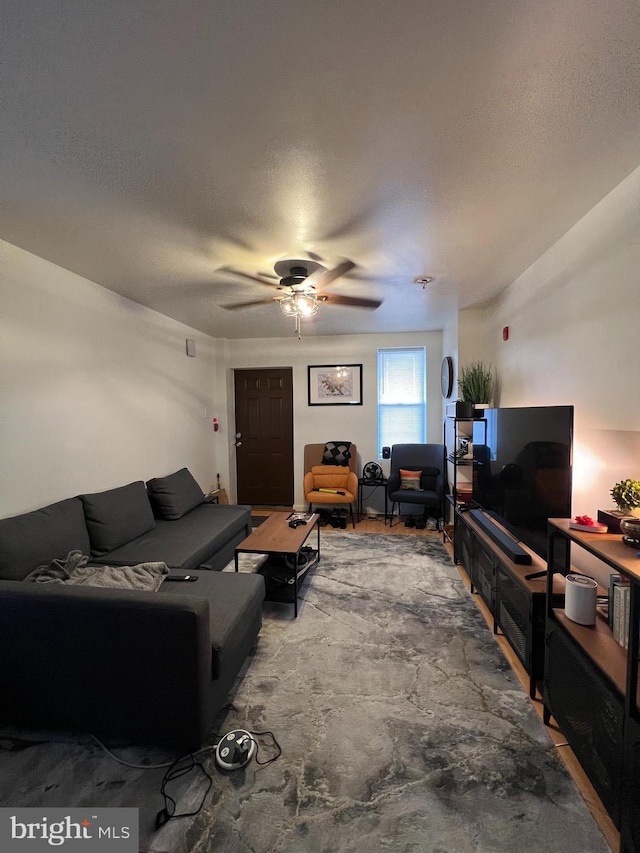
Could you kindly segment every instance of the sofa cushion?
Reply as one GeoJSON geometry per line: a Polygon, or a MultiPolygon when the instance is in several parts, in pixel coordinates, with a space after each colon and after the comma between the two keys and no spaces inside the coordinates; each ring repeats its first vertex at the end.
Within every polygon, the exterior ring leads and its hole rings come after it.
{"type": "Polygon", "coordinates": [[[79,496],[84,508],[85,520],[91,544],[91,555],[98,556],[106,554],[156,527],[153,513],[143,481],[137,481],[124,486],[101,492],[79,496]]]}
{"type": "Polygon", "coordinates": [[[168,520],[177,520],[204,502],[204,495],[202,490],[187,468],[183,468],[178,471],[165,477],[151,479],[147,483],[148,494],[156,517],[168,520]]]}
{"type": "Polygon", "coordinates": [[[53,559],[64,557],[72,550],[79,550],[85,554],[89,554],[90,544],[81,501],[76,498],[70,498],[31,512],[5,519],[0,520],[0,580],[21,580],[41,565],[49,564],[53,559]]]}
{"type": "Polygon", "coordinates": [[[264,578],[259,574],[239,572],[197,572],[198,580],[191,584],[163,583],[159,592],[201,596],[209,601],[210,634],[212,649],[212,678],[219,679],[225,671],[237,673],[241,667],[248,652],[247,642],[255,637],[261,621],[262,605],[265,595],[264,578]]]}
{"type": "Polygon", "coordinates": [[[319,465],[312,468],[313,482],[314,490],[325,488],[329,488],[346,489],[348,484],[350,470],[342,466],[319,465]]]}
{"type": "Polygon", "coordinates": [[[420,482],[421,484],[421,489],[425,490],[434,491],[437,489],[437,483],[440,472],[438,468],[426,466],[422,470],[422,474],[420,482]]]}
{"type": "MultiPolygon", "coordinates": [[[[196,508],[179,520],[169,521],[158,519],[155,528],[109,553],[94,559],[94,563],[117,565],[129,565],[149,561],[161,561],[174,568],[194,569],[201,565],[233,539],[237,543],[246,537],[250,528],[250,508],[242,506],[205,504],[196,508]]],[[[231,549],[230,558],[234,555],[231,549]]]]}

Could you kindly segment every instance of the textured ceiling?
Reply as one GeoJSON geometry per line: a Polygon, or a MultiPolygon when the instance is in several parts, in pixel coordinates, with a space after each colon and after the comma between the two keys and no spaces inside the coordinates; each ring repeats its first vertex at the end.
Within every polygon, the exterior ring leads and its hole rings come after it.
{"type": "Polygon", "coordinates": [[[175,0],[4,0],[2,16],[3,95],[0,173],[0,237],[163,313],[220,338],[291,335],[292,323],[272,303],[232,313],[220,305],[270,296],[265,287],[219,270],[227,264],[249,272],[272,272],[276,260],[311,251],[330,264],[345,256],[358,264],[356,271],[332,285],[331,293],[385,300],[377,311],[327,305],[305,327],[304,335],[441,328],[446,311],[480,303],[503,289],[640,163],[640,5],[629,0],[510,0],[361,0],[175,0]],[[425,291],[411,281],[424,272],[437,278],[425,291]]]}

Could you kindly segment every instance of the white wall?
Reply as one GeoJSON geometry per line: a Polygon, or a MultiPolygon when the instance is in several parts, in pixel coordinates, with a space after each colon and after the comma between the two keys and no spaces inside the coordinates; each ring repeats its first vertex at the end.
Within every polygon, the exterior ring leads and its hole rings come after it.
{"type": "Polygon", "coordinates": [[[499,406],[574,404],[575,412],[573,513],[596,516],[598,509],[613,506],[609,491],[615,482],[626,477],[640,479],[640,306],[640,171],[639,167],[521,276],[486,313],[499,382],[499,406]],[[510,340],[502,342],[502,327],[510,326],[510,340]]]}
{"type": "Polygon", "coordinates": [[[213,482],[216,468],[215,441],[210,423],[204,418],[204,407],[212,408],[215,397],[214,340],[7,243],[0,243],[0,303],[2,313],[0,347],[0,517],[17,514],[81,492],[96,491],[166,474],[186,465],[207,491],[213,482]],[[196,339],[197,358],[186,357],[185,338],[196,339]]]}
{"type": "Polygon", "coordinates": [[[442,355],[451,357],[453,361],[454,377],[454,385],[450,399],[441,398],[441,414],[443,418],[446,416],[446,404],[452,400],[458,399],[458,392],[457,379],[459,362],[458,349],[458,329],[457,314],[452,313],[448,321],[445,325],[442,331],[442,355]]]}
{"type": "MultiPolygon", "coordinates": [[[[440,387],[440,368],[442,357],[442,334],[438,332],[402,334],[337,336],[333,337],[306,337],[299,341],[295,338],[228,341],[229,394],[228,398],[230,471],[229,481],[233,488],[233,473],[235,466],[232,443],[233,406],[232,373],[235,368],[292,367],[294,402],[294,455],[295,503],[299,508],[305,504],[302,490],[303,470],[303,449],[305,444],[337,439],[350,440],[358,445],[359,465],[371,460],[377,460],[377,350],[384,347],[425,346],[427,358],[428,412],[427,442],[442,442],[442,411],[440,387]],[[363,406],[308,406],[307,365],[354,363],[363,364],[363,406]]],[[[379,495],[375,504],[381,509],[383,496],[379,495]]],[[[388,471],[388,462],[381,461],[384,470],[388,471]]]]}
{"type": "MultiPolygon", "coordinates": [[[[491,370],[495,378],[494,350],[492,346],[492,339],[487,307],[480,308],[467,308],[458,312],[458,351],[459,361],[457,373],[458,378],[462,367],[467,366],[476,361],[481,360],[487,365],[491,365],[491,370]]],[[[459,389],[456,384],[454,396],[459,397],[459,389]]]]}

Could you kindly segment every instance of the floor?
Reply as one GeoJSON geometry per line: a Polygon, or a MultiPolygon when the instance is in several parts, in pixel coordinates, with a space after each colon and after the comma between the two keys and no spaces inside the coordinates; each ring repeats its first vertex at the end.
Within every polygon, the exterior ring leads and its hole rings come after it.
{"type": "MultiPolygon", "coordinates": [[[[570,773],[611,848],[616,851],[620,845],[620,835],[607,813],[598,796],[561,732],[554,725],[552,720],[551,725],[546,727],[551,739],[556,746],[559,755],[570,773]]],[[[405,526],[404,520],[396,521],[391,528],[382,515],[372,518],[364,517],[356,524],[355,531],[349,522],[345,530],[335,529],[339,533],[352,532],[390,535],[439,536],[443,534],[425,529],[421,530],[405,526]]],[[[496,640],[527,694],[529,690],[529,677],[509,644],[503,636],[497,636],[496,640]]],[[[493,621],[490,613],[479,596],[475,595],[474,601],[487,622],[488,627],[493,628],[493,621]]],[[[539,717],[543,719],[543,706],[541,693],[537,692],[535,700],[529,700],[539,717]]],[[[274,509],[266,508],[252,508],[252,515],[270,515],[274,509]]],[[[462,567],[458,566],[460,574],[468,587],[469,580],[462,567]]],[[[453,551],[449,543],[445,543],[453,558],[453,551]]],[[[333,528],[328,524],[324,529],[331,532],[333,528]]],[[[292,511],[282,508],[277,508],[281,511],[292,511]]]]}

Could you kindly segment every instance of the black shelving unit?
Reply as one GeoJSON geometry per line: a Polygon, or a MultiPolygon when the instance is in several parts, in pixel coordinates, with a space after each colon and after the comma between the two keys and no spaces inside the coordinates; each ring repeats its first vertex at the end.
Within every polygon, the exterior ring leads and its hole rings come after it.
{"type": "MultiPolygon", "coordinates": [[[[483,443],[486,443],[487,420],[483,417],[473,418],[446,417],[443,421],[443,442],[446,449],[446,462],[447,466],[446,479],[445,526],[449,518],[449,512],[453,513],[453,534],[448,537],[454,544],[454,554],[457,562],[461,562],[455,551],[456,530],[458,515],[455,508],[472,500],[473,482],[478,462],[474,460],[473,445],[474,424],[481,424],[483,431],[483,443]]],[[[446,539],[448,535],[445,527],[442,536],[446,539]]]]}
{"type": "Polygon", "coordinates": [[[484,434],[482,443],[486,443],[486,434],[487,422],[485,418],[466,418],[446,417],[443,423],[443,442],[445,446],[448,466],[447,477],[449,485],[449,494],[454,504],[466,503],[471,500],[474,472],[477,463],[474,459],[473,447],[474,425],[481,425],[484,434]]]}
{"type": "Polygon", "coordinates": [[[553,715],[621,834],[620,853],[640,853],[640,704],[638,694],[638,627],[640,616],[640,562],[634,549],[625,546],[619,534],[597,534],[572,530],[567,519],[549,519],[548,538],[548,563],[566,575],[571,569],[571,550],[578,547],[595,557],[613,573],[626,576],[631,585],[628,651],[615,641],[608,623],[598,615],[595,626],[583,626],[569,620],[563,610],[549,596],[546,611],[546,652],[544,678],[544,718],[547,723],[553,715]]]}

